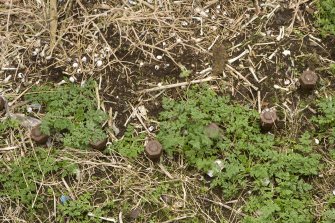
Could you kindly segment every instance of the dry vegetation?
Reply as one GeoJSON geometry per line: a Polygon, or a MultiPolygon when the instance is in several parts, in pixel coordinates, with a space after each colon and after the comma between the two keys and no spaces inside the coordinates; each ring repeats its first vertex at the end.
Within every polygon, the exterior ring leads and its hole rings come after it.
{"type": "MultiPolygon", "coordinates": [[[[334,78],[328,68],[334,61],[334,37],[322,38],[315,25],[316,1],[304,0],[274,1],[226,0],[199,1],[135,0],[94,1],[90,0],[50,0],[46,2],[38,0],[0,0],[0,93],[8,99],[10,112],[27,113],[28,102],[24,100],[26,94],[35,86],[50,82],[56,86],[69,82],[80,84],[92,77],[97,81],[97,94],[98,106],[109,115],[108,125],[121,131],[118,135],[115,131],[109,132],[109,142],[114,143],[123,133],[129,123],[134,123],[136,132],[150,132],[149,128],[158,126],[157,116],[161,109],[161,100],[164,95],[175,98],[183,97],[185,89],[193,83],[208,82],[212,88],[231,95],[234,100],[248,105],[258,111],[268,107],[275,107],[281,117],[276,134],[289,130],[289,136],[298,137],[303,129],[313,128],[308,120],[315,112],[313,100],[331,95],[334,85],[334,78]],[[320,84],[317,90],[311,94],[299,93],[299,74],[306,69],[316,70],[320,77],[320,84]],[[133,112],[144,106],[148,115],[141,117],[133,112]]],[[[74,222],[89,222],[100,219],[86,214],[101,208],[99,215],[103,221],[116,222],[230,222],[238,222],[245,214],[242,208],[249,193],[243,190],[235,200],[226,200],[219,189],[211,189],[206,175],[195,170],[181,156],[171,159],[164,155],[160,164],[151,163],[144,155],[136,159],[128,159],[116,153],[106,154],[91,150],[84,151],[70,148],[59,148],[55,157],[57,162],[66,161],[77,165],[75,176],[41,178],[37,184],[39,188],[34,200],[41,195],[44,210],[31,214],[21,202],[5,196],[0,197],[0,218],[2,222],[71,222],[71,218],[62,215],[64,211],[59,209],[61,194],[66,194],[73,200],[82,200],[82,218],[74,222]],[[82,197],[85,192],[89,194],[89,202],[85,203],[82,197]]],[[[9,168],[9,163],[16,163],[27,154],[38,149],[29,136],[29,131],[24,128],[6,131],[0,139],[0,161],[9,168]]],[[[319,221],[327,199],[334,189],[334,161],[328,157],[323,159],[329,167],[315,183],[319,191],[315,201],[315,221],[319,221]]],[[[59,144],[52,142],[45,149],[51,154],[51,148],[58,148],[59,144]]],[[[40,118],[44,114],[34,111],[31,115],[40,118]]],[[[0,174],[7,175],[4,168],[0,174]]],[[[155,129],[149,135],[155,135],[155,129]]]]}

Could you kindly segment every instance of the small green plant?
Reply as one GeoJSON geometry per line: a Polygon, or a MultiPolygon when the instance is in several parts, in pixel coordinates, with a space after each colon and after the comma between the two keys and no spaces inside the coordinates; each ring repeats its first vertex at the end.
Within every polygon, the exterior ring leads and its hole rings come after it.
{"type": "Polygon", "coordinates": [[[19,128],[19,123],[15,120],[7,118],[5,119],[0,121],[0,146],[4,140],[5,139],[7,138],[7,135],[10,130],[14,130],[19,128]]]}
{"type": "Polygon", "coordinates": [[[330,64],[329,68],[331,73],[331,74],[335,76],[335,64],[330,64]]]}
{"type": "Polygon", "coordinates": [[[330,34],[335,35],[335,12],[334,7],[335,9],[335,0],[321,0],[317,1],[318,6],[317,22],[320,27],[321,31],[321,32],[323,35],[330,34]]]}
{"type": "Polygon", "coordinates": [[[114,151],[125,157],[132,158],[137,158],[139,154],[143,152],[144,150],[144,146],[145,134],[138,134],[134,131],[134,127],[130,125],[129,125],[122,139],[117,141],[110,145],[107,149],[109,151],[114,151]]]}
{"type": "Polygon", "coordinates": [[[320,156],[313,151],[310,133],[304,133],[298,140],[289,138],[284,136],[276,138],[272,135],[260,133],[259,120],[259,114],[248,107],[232,103],[228,97],[219,96],[214,92],[206,87],[201,88],[197,87],[186,92],[186,100],[178,101],[166,98],[162,101],[164,110],[160,115],[160,130],[158,137],[163,144],[165,151],[170,155],[182,153],[187,161],[198,169],[206,172],[215,169],[214,160],[219,159],[223,161],[223,170],[216,169],[212,183],[212,187],[219,187],[223,189],[223,193],[226,198],[233,198],[244,190],[250,191],[250,195],[244,209],[250,215],[244,218],[243,222],[253,223],[258,222],[290,222],[299,223],[312,222],[311,206],[312,200],[311,190],[312,186],[305,181],[306,177],[316,175],[321,167],[319,162],[320,156]],[[221,129],[215,138],[206,133],[209,123],[216,123],[221,129]]]}
{"type": "Polygon", "coordinates": [[[47,150],[42,148],[37,148],[35,152],[31,152],[24,157],[12,161],[13,163],[7,164],[1,159],[0,164],[1,172],[7,174],[0,174],[0,186],[1,184],[0,196],[7,196],[15,201],[24,205],[29,210],[33,212],[44,207],[45,192],[47,191],[47,186],[43,187],[43,181],[48,179],[51,176],[60,178],[72,175],[77,166],[67,161],[60,161],[56,159],[57,152],[47,150]]]}
{"type": "Polygon", "coordinates": [[[42,120],[41,128],[42,132],[49,135],[57,132],[63,134],[63,145],[78,148],[86,148],[90,142],[100,141],[106,137],[106,133],[101,128],[101,124],[107,119],[107,115],[102,111],[97,109],[97,106],[95,90],[96,83],[90,79],[83,87],[71,83],[54,88],[50,86],[45,86],[35,87],[31,93],[26,96],[27,100],[33,103],[41,103],[45,109],[46,113],[42,120]]]}
{"type": "Polygon", "coordinates": [[[181,70],[180,75],[181,78],[184,78],[189,77],[192,72],[185,67],[186,66],[180,65],[181,70]]]}
{"type": "Polygon", "coordinates": [[[319,138],[324,138],[328,140],[331,145],[333,145],[335,141],[335,100],[332,96],[328,98],[323,98],[319,100],[317,104],[320,115],[313,117],[312,120],[318,126],[319,130],[319,138]]]}
{"type": "Polygon", "coordinates": [[[57,222],[63,222],[76,223],[74,222],[87,223],[93,222],[98,223],[103,221],[98,217],[102,216],[104,212],[99,208],[95,208],[91,205],[90,201],[92,197],[90,193],[84,193],[75,200],[70,200],[66,202],[63,204],[58,205],[58,209],[59,213],[57,220],[57,222]],[[91,213],[95,216],[89,216],[89,213],[91,213]],[[70,221],[66,221],[67,218],[70,221]]]}

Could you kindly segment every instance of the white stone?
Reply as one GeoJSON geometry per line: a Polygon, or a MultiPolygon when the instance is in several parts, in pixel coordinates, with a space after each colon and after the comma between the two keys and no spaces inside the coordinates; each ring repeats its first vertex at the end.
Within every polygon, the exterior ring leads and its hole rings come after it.
{"type": "Polygon", "coordinates": [[[70,82],[74,83],[75,81],[75,77],[71,76],[69,79],[70,82]]]}
{"type": "Polygon", "coordinates": [[[80,65],[76,62],[74,62],[72,66],[74,68],[76,68],[80,65]]]}
{"type": "Polygon", "coordinates": [[[98,60],[96,63],[97,67],[101,67],[103,63],[101,60],[98,60]]]}
{"type": "Polygon", "coordinates": [[[288,56],[292,54],[291,53],[289,50],[285,50],[282,52],[284,56],[288,56]]]}

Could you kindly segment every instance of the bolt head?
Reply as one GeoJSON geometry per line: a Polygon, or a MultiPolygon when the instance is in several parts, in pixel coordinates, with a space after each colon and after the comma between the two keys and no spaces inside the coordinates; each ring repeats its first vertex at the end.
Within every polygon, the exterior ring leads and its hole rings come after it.
{"type": "Polygon", "coordinates": [[[106,138],[99,141],[93,142],[92,141],[89,143],[92,148],[99,150],[103,150],[107,147],[106,146],[108,139],[106,138]]]}
{"type": "Polygon", "coordinates": [[[33,140],[37,143],[39,144],[43,144],[47,142],[49,136],[44,134],[41,132],[40,125],[38,125],[33,128],[32,127],[31,133],[30,135],[33,140]]]}
{"type": "Polygon", "coordinates": [[[219,126],[217,125],[218,124],[212,123],[208,125],[207,125],[204,130],[205,135],[209,137],[210,138],[217,138],[220,134],[221,130],[219,126]]]}
{"type": "Polygon", "coordinates": [[[4,110],[5,108],[5,102],[4,98],[0,96],[0,111],[4,110]]]}
{"type": "Polygon", "coordinates": [[[302,88],[307,89],[311,89],[315,87],[317,83],[318,79],[318,75],[314,72],[309,70],[305,70],[307,71],[304,71],[300,78],[300,83],[302,87],[302,88]]]}
{"type": "Polygon", "coordinates": [[[276,111],[268,109],[266,109],[262,111],[261,114],[261,118],[262,122],[269,123],[273,123],[277,120],[277,116],[276,111]]]}
{"type": "Polygon", "coordinates": [[[151,140],[148,140],[146,145],[145,148],[145,152],[148,157],[152,160],[158,160],[160,157],[162,153],[163,148],[159,141],[153,139],[149,139],[151,140]]]}
{"type": "Polygon", "coordinates": [[[266,109],[262,111],[260,115],[261,122],[261,126],[263,130],[270,130],[274,125],[277,119],[277,115],[275,110],[267,109],[266,109]]]}

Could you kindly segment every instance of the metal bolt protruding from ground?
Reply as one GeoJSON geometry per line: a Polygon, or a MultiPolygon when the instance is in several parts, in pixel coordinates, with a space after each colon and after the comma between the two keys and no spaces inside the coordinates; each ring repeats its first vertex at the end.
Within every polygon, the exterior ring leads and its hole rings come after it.
{"type": "Polygon", "coordinates": [[[149,139],[151,140],[148,140],[146,145],[145,148],[145,152],[149,159],[153,160],[151,161],[158,161],[162,153],[163,148],[159,141],[153,139],[149,139]]]}
{"type": "Polygon", "coordinates": [[[314,72],[309,70],[305,70],[300,77],[300,83],[302,88],[308,90],[309,90],[313,89],[316,85],[318,80],[318,75],[314,72]]]}
{"type": "Polygon", "coordinates": [[[0,112],[4,110],[5,110],[6,103],[4,98],[1,96],[0,97],[0,112]]]}
{"type": "Polygon", "coordinates": [[[277,119],[277,115],[275,110],[271,109],[265,109],[261,112],[260,116],[261,122],[261,128],[266,131],[270,130],[275,124],[275,123],[277,119]]]}
{"type": "Polygon", "coordinates": [[[39,144],[43,144],[47,142],[49,136],[42,133],[41,130],[40,125],[38,125],[33,128],[32,127],[31,133],[31,137],[35,142],[39,144]]]}
{"type": "Polygon", "coordinates": [[[210,123],[212,124],[207,125],[204,130],[205,135],[210,138],[216,138],[220,135],[221,131],[220,127],[216,124],[214,123],[210,123]]]}
{"type": "Polygon", "coordinates": [[[99,141],[93,142],[91,142],[89,143],[92,148],[99,150],[103,150],[107,147],[106,146],[108,139],[106,138],[99,141]]]}

